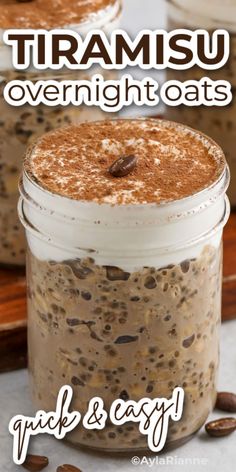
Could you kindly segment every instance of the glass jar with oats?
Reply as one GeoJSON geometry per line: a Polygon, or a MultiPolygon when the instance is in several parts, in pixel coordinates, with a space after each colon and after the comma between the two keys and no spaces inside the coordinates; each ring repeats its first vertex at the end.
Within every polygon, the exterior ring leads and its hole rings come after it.
{"type": "MultiPolygon", "coordinates": [[[[229,215],[229,204],[225,194],[229,181],[229,174],[223,151],[211,139],[187,127],[166,121],[148,119],[144,120],[119,120],[81,124],[50,133],[41,138],[27,155],[25,160],[19,207],[20,218],[26,229],[28,245],[28,314],[29,364],[31,383],[35,405],[49,411],[54,409],[59,390],[64,384],[72,385],[74,393],[73,408],[84,414],[90,399],[98,396],[103,398],[107,411],[115,399],[138,401],[143,398],[170,397],[176,386],[183,387],[185,394],[183,417],[178,423],[170,423],[167,445],[176,446],[189,439],[202,426],[215,404],[221,312],[222,231],[229,215]]],[[[80,426],[67,437],[71,443],[108,451],[119,451],[147,449],[146,437],[140,435],[137,424],[130,423],[118,428],[108,421],[104,430],[85,430],[80,426]]]]}
{"type": "Polygon", "coordinates": [[[230,167],[231,177],[231,184],[229,188],[229,195],[231,204],[236,208],[236,164],[235,143],[236,121],[236,102],[235,98],[236,82],[236,0],[227,0],[223,2],[220,0],[210,0],[206,2],[205,0],[168,0],[167,4],[168,10],[168,30],[181,29],[186,28],[191,30],[195,30],[200,28],[212,32],[217,29],[226,29],[231,35],[230,56],[228,63],[224,67],[214,71],[207,71],[196,67],[182,71],[168,70],[167,75],[169,81],[173,79],[182,81],[193,80],[199,80],[203,77],[208,76],[213,80],[224,80],[228,81],[232,84],[233,100],[227,107],[206,106],[196,107],[179,106],[181,107],[169,107],[166,113],[166,117],[193,127],[200,130],[210,136],[218,142],[223,149],[230,167]]]}
{"type": "MultiPolygon", "coordinates": [[[[104,113],[100,109],[83,106],[77,107],[70,106],[66,107],[48,107],[44,105],[17,107],[12,107],[5,102],[3,95],[4,88],[7,82],[17,79],[34,81],[52,79],[59,80],[88,79],[93,74],[92,70],[77,73],[73,71],[61,72],[42,72],[31,70],[17,72],[13,67],[11,61],[11,50],[3,42],[3,32],[10,28],[32,28],[36,29],[71,28],[84,35],[91,30],[98,28],[104,31],[108,34],[119,26],[119,22],[121,10],[121,0],[96,0],[92,1],[74,0],[67,2],[63,0],[35,0],[22,2],[15,0],[1,0],[0,17],[0,264],[13,265],[25,265],[25,237],[17,216],[18,182],[22,166],[22,159],[28,145],[45,132],[76,122],[90,120],[98,120],[104,118],[104,113]]],[[[113,72],[100,72],[104,74],[113,72]]]]}

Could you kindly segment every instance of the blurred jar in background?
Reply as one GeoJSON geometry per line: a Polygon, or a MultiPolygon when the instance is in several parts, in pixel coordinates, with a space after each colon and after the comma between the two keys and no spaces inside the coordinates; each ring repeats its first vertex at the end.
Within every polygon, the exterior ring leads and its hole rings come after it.
{"type": "Polygon", "coordinates": [[[236,83],[236,0],[227,0],[223,2],[220,0],[181,0],[168,0],[168,30],[183,28],[194,30],[200,28],[206,29],[211,32],[217,29],[226,29],[231,35],[231,49],[230,58],[225,67],[215,71],[208,71],[195,67],[184,71],[167,70],[167,76],[168,80],[176,79],[181,81],[192,80],[198,80],[205,76],[209,77],[213,80],[227,80],[232,84],[233,100],[227,107],[188,107],[184,106],[176,107],[169,107],[166,111],[168,119],[183,123],[200,130],[213,138],[223,147],[231,172],[231,184],[228,193],[232,205],[236,208],[236,148],[235,143],[236,121],[236,101],[235,97],[236,83]]]}
{"type": "MultiPolygon", "coordinates": [[[[98,108],[82,106],[77,108],[72,106],[64,107],[48,107],[44,105],[36,106],[12,107],[7,104],[3,97],[4,87],[8,81],[17,79],[34,81],[53,79],[58,80],[89,79],[95,72],[89,71],[77,72],[73,71],[59,72],[41,72],[33,70],[19,71],[14,70],[11,61],[11,50],[3,42],[3,34],[6,29],[13,28],[32,28],[37,29],[70,28],[84,35],[93,29],[101,29],[108,34],[118,27],[121,13],[121,0],[97,0],[84,2],[84,0],[71,0],[67,3],[62,0],[36,0],[20,2],[16,0],[1,0],[0,15],[0,264],[9,265],[25,265],[25,236],[17,217],[18,183],[22,165],[22,159],[27,148],[36,138],[45,133],[56,128],[80,121],[89,121],[103,119],[105,114],[98,108]]],[[[112,71],[104,72],[96,67],[96,73],[102,73],[105,78],[111,78],[112,71]]]]}

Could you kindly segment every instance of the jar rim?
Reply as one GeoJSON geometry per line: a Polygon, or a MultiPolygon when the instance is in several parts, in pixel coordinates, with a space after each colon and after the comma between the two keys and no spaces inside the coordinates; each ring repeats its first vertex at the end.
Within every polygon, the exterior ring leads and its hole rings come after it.
{"type": "MultiPolygon", "coordinates": [[[[222,230],[228,221],[230,214],[230,205],[229,198],[225,195],[224,202],[224,213],[219,222],[215,226],[205,233],[200,235],[198,238],[190,240],[186,245],[186,241],[181,245],[176,244],[175,246],[173,243],[172,247],[168,246],[161,248],[161,252],[176,252],[184,250],[182,249],[190,248],[200,242],[211,238],[215,234],[219,231],[222,230]]],[[[65,248],[65,246],[59,244],[47,236],[48,235],[43,234],[29,222],[24,213],[23,203],[24,203],[23,197],[21,196],[18,202],[18,214],[21,222],[25,229],[30,232],[35,236],[59,248],[65,248]]],[[[67,247],[67,251],[73,253],[74,248],[67,247]]],[[[87,251],[87,249],[83,248],[77,248],[83,251],[87,251]]],[[[151,253],[153,254],[153,249],[151,249],[151,253]]]]}

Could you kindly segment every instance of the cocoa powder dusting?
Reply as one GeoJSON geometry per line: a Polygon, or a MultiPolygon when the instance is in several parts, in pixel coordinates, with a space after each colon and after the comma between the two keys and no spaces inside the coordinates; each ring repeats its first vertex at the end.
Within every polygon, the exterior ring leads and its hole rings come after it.
{"type": "Polygon", "coordinates": [[[14,0],[3,1],[1,2],[0,13],[0,28],[4,29],[11,28],[43,28],[48,29],[56,27],[63,27],[67,25],[76,25],[89,20],[93,21],[95,14],[114,4],[116,0],[71,0],[67,1],[63,0],[33,0],[30,2],[21,3],[14,0]]]}
{"type": "Polygon", "coordinates": [[[90,123],[86,123],[57,130],[47,134],[39,140],[28,154],[25,161],[25,168],[31,178],[44,188],[54,193],[77,200],[88,201],[95,201],[99,203],[122,204],[159,203],[177,200],[194,194],[206,188],[218,180],[225,168],[226,162],[222,151],[216,143],[203,135],[181,125],[161,120],[148,119],[144,120],[119,120],[90,123]],[[130,174],[118,179],[111,175],[108,170],[115,160],[122,156],[136,155],[137,159],[137,164],[130,174]]]}

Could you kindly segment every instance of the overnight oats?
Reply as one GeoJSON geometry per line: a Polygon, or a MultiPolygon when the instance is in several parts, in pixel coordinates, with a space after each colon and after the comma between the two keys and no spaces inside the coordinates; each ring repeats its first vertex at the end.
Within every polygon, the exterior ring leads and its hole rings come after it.
{"type": "MultiPolygon", "coordinates": [[[[6,264],[21,265],[25,264],[25,242],[24,233],[17,217],[16,209],[18,197],[18,182],[22,164],[22,159],[27,147],[38,137],[47,132],[56,128],[80,121],[98,120],[104,118],[104,113],[100,109],[83,106],[77,107],[70,106],[66,107],[48,107],[42,104],[36,107],[29,106],[19,107],[10,107],[3,98],[3,91],[6,83],[12,80],[23,79],[32,81],[53,79],[58,80],[89,79],[94,72],[88,71],[77,73],[73,71],[56,73],[44,72],[38,72],[31,70],[17,72],[12,68],[10,48],[3,44],[3,32],[9,28],[42,28],[46,29],[70,27],[84,35],[94,28],[102,29],[108,34],[114,29],[118,27],[121,9],[121,4],[119,0],[96,0],[92,1],[76,0],[71,0],[67,3],[62,0],[36,0],[22,2],[15,0],[2,0],[0,10],[0,228],[5,227],[0,233],[0,263],[6,264]]],[[[101,72],[97,68],[95,72],[101,72]]]]}
{"type": "Polygon", "coordinates": [[[216,71],[208,71],[195,67],[187,70],[179,71],[169,69],[167,73],[168,80],[178,80],[182,81],[193,80],[198,80],[208,75],[212,80],[224,80],[229,81],[232,85],[233,100],[228,106],[224,107],[189,107],[185,106],[175,107],[169,107],[166,114],[167,118],[175,120],[200,130],[213,138],[221,145],[223,149],[230,167],[231,175],[231,184],[229,188],[229,195],[232,206],[236,207],[236,164],[235,143],[236,121],[236,100],[235,96],[236,84],[236,4],[235,0],[227,0],[226,4],[220,0],[212,0],[207,2],[203,0],[198,1],[194,0],[168,0],[168,31],[185,28],[192,30],[200,28],[212,32],[217,29],[226,29],[231,35],[230,56],[228,63],[222,68],[216,71]]]}
{"type": "MultiPolygon", "coordinates": [[[[115,399],[169,398],[176,386],[183,387],[185,392],[184,412],[181,421],[170,425],[167,444],[177,445],[191,437],[204,423],[215,402],[221,308],[222,231],[229,213],[229,207],[225,192],[228,185],[229,175],[223,152],[212,140],[184,126],[165,121],[148,120],[119,120],[81,124],[50,133],[41,138],[28,153],[25,160],[19,207],[20,218],[26,229],[28,245],[28,297],[29,365],[34,400],[37,407],[53,411],[59,390],[65,384],[72,386],[74,392],[73,407],[84,414],[91,398],[98,396],[103,398],[107,411],[115,399]]],[[[67,437],[72,444],[116,451],[147,449],[146,437],[140,435],[137,424],[130,423],[118,428],[108,422],[104,430],[85,431],[81,425],[67,437]]]]}

